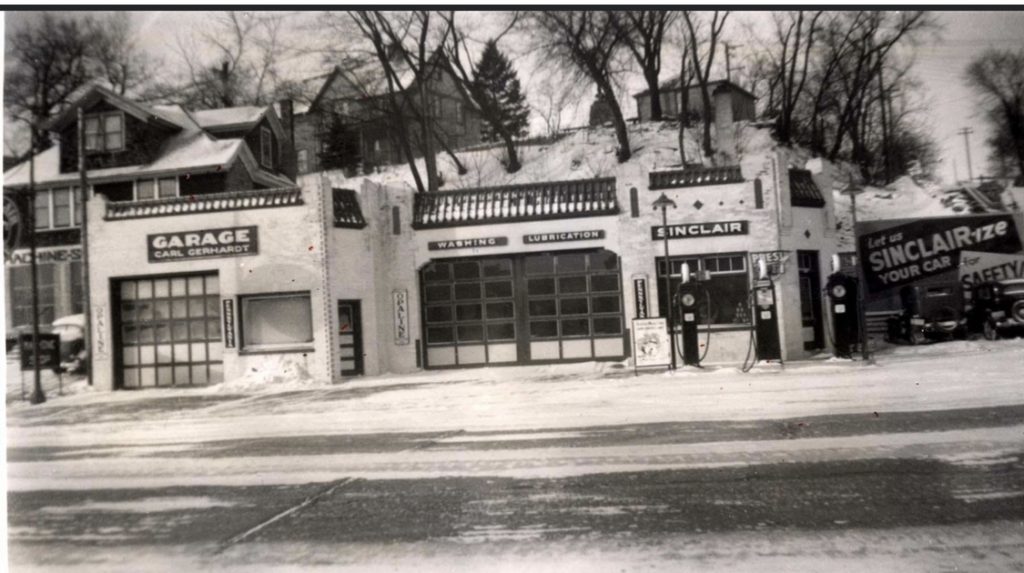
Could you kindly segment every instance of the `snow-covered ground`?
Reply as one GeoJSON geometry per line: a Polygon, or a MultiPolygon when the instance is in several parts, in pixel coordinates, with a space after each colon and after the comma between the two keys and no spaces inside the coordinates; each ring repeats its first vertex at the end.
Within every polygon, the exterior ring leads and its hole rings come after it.
{"type": "Polygon", "coordinates": [[[979,444],[994,459],[1019,445],[1021,428],[862,436],[802,440],[798,449],[785,440],[715,444],[581,448],[541,466],[527,460],[547,459],[543,442],[584,434],[592,427],[669,422],[778,419],[843,414],[883,416],[887,413],[1024,404],[1024,344],[1021,340],[960,342],[884,349],[873,364],[832,359],[758,366],[746,375],[734,367],[634,374],[620,365],[606,363],[443,371],[361,378],[334,385],[304,381],[257,387],[229,383],[203,389],[176,389],[115,393],[84,392],[36,406],[18,403],[9,406],[8,446],[69,448],[70,458],[10,464],[7,484],[12,490],[57,488],[167,486],[182,482],[232,485],[326,481],[337,475],[380,477],[448,475],[559,475],[665,467],[716,467],[753,463],[774,463],[787,456],[812,461],[861,458],[885,449],[892,454],[965,455],[979,444]],[[168,464],[167,454],[180,461],[182,452],[220,441],[283,437],[382,434],[423,432],[429,440],[467,449],[454,463],[450,454],[431,452],[400,452],[189,459],[187,464],[168,464]],[[193,409],[178,407],[146,415],[153,399],[205,396],[212,398],[193,409]],[[518,450],[474,451],[473,442],[482,431],[493,442],[528,441],[539,442],[518,450]],[[70,411],[98,411],[96,416],[80,423],[65,423],[70,411]],[[125,415],[137,404],[139,413],[125,415]]]}

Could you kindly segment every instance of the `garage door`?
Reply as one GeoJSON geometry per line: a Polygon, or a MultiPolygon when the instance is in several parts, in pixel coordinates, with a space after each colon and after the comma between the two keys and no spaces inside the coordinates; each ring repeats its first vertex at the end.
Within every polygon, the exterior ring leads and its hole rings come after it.
{"type": "Polygon", "coordinates": [[[605,359],[621,359],[626,351],[619,257],[610,250],[525,254],[467,259],[433,260],[421,272],[422,295],[427,367],[435,367],[605,359]]]}
{"type": "Polygon", "coordinates": [[[134,278],[119,281],[114,290],[115,326],[119,339],[115,341],[118,357],[118,387],[125,389],[180,386],[197,386],[219,383],[223,378],[219,291],[218,276],[211,274],[134,278]]]}
{"type": "Polygon", "coordinates": [[[470,365],[515,362],[517,358],[517,334],[514,298],[513,261],[507,257],[486,259],[431,262],[422,272],[424,313],[427,347],[427,363],[432,366],[470,365]]]}

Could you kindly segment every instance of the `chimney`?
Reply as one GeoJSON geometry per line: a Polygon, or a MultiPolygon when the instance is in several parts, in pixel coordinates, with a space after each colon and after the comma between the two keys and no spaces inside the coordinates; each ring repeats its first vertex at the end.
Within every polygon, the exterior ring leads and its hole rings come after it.
{"type": "Polygon", "coordinates": [[[713,90],[712,96],[713,104],[713,114],[716,137],[716,146],[718,153],[724,156],[730,164],[738,159],[738,153],[736,144],[735,121],[733,110],[734,91],[728,82],[723,82],[713,90]]]}
{"type": "Polygon", "coordinates": [[[283,146],[285,160],[282,167],[286,174],[295,181],[297,175],[297,164],[295,134],[295,126],[293,101],[290,99],[281,99],[276,104],[277,111],[288,140],[283,146]]]}
{"type": "Polygon", "coordinates": [[[232,107],[234,104],[234,100],[230,84],[230,70],[228,61],[224,61],[218,74],[222,87],[221,100],[225,107],[232,107]]]}

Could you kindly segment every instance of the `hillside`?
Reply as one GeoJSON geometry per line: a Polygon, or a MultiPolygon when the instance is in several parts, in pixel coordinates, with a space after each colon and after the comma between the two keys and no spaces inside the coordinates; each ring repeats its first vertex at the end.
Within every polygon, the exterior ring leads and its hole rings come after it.
{"type": "MultiPolygon", "coordinates": [[[[438,155],[439,170],[444,183],[441,191],[512,184],[608,177],[643,188],[647,183],[647,173],[653,170],[679,166],[678,133],[675,124],[664,122],[629,125],[633,158],[620,165],[615,158],[616,141],[611,127],[597,127],[578,130],[553,143],[521,146],[520,150],[523,169],[513,174],[506,173],[501,162],[504,152],[501,148],[460,152],[458,156],[469,172],[460,176],[450,158],[443,154],[438,155]]],[[[957,196],[944,194],[939,184],[919,184],[909,177],[904,177],[885,188],[867,187],[858,199],[858,219],[866,220],[953,215],[964,210],[957,196]]],[[[849,198],[839,193],[846,179],[847,167],[825,163],[824,168],[833,172],[835,203],[841,246],[853,247],[849,235],[851,219],[849,198]]],[[[359,190],[364,178],[379,183],[403,183],[413,187],[415,181],[406,165],[394,165],[368,176],[346,178],[339,172],[329,172],[333,184],[359,190]]],[[[737,139],[740,156],[771,151],[777,146],[767,129],[741,124],[737,139]]],[[[806,150],[794,149],[791,154],[791,167],[810,167],[822,159],[812,159],[806,150]]],[[[699,157],[699,131],[688,130],[686,145],[688,159],[699,157]]],[[[423,159],[416,161],[422,173],[423,159]]]]}

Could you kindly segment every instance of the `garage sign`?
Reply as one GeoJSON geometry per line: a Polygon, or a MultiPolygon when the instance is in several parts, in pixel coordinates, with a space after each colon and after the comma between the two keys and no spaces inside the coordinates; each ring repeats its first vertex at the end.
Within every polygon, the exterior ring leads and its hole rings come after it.
{"type": "Polygon", "coordinates": [[[248,226],[156,234],[147,235],[148,260],[152,263],[223,257],[258,255],[258,235],[256,226],[248,226]]]}
{"type": "Polygon", "coordinates": [[[1012,254],[1021,252],[1021,242],[1012,215],[979,215],[963,217],[947,217],[911,220],[874,221],[857,225],[857,238],[861,255],[861,263],[869,292],[878,292],[915,282],[921,279],[947,273],[955,275],[961,261],[961,252],[966,251],[1012,254]]]}

